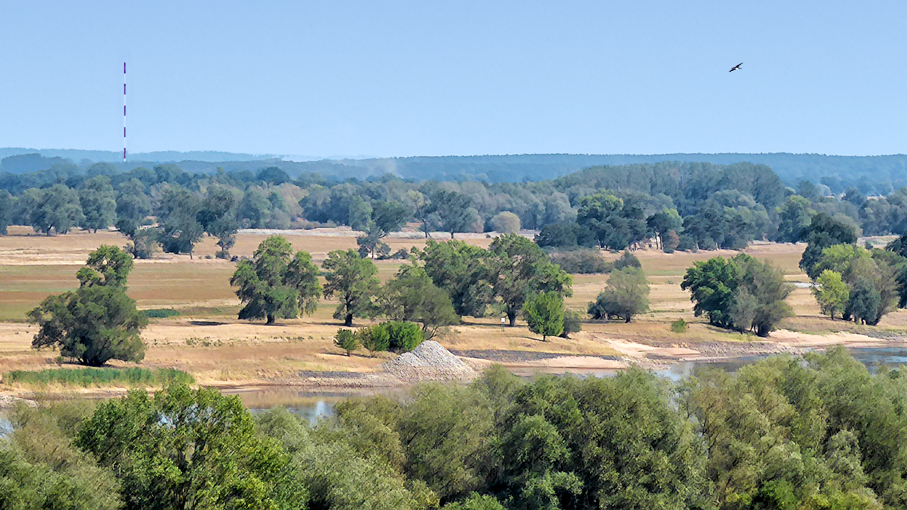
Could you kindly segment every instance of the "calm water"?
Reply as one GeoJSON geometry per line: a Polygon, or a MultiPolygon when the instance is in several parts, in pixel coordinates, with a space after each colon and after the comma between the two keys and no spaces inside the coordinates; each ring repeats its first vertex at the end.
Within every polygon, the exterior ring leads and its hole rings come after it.
{"type": "MultiPolygon", "coordinates": [[[[311,423],[332,415],[334,406],[337,402],[353,396],[369,396],[379,394],[393,396],[405,393],[406,389],[358,389],[331,391],[319,391],[303,390],[296,387],[269,387],[267,388],[234,392],[253,413],[261,412],[272,407],[285,406],[288,410],[303,416],[311,423]]],[[[873,371],[883,365],[894,367],[907,364],[907,347],[865,348],[850,348],[850,353],[873,371]]],[[[751,356],[712,362],[681,362],[664,369],[655,372],[660,375],[676,381],[691,374],[696,368],[706,366],[718,368],[733,372],[745,365],[767,356],[751,356]]],[[[0,437],[4,437],[12,431],[12,427],[3,410],[0,410],[0,437]]],[[[611,377],[619,371],[592,371],[584,374],[599,377],[611,377]]]]}

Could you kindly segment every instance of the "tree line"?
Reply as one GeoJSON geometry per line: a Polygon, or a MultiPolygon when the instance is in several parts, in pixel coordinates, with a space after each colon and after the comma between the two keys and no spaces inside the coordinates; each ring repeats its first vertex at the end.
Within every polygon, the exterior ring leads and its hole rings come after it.
{"type": "Polygon", "coordinates": [[[85,170],[60,165],[33,173],[0,175],[0,233],[10,224],[32,226],[38,233],[63,234],[75,228],[95,230],[114,226],[130,238],[135,256],[146,256],[159,247],[171,253],[190,253],[202,235],[217,237],[221,256],[227,258],[238,228],[300,228],[345,225],[361,232],[360,252],[375,259],[392,256],[382,238],[412,222],[422,231],[469,232],[536,230],[538,245],[554,250],[594,247],[616,250],[648,244],[665,251],[684,250],[741,249],[754,240],[801,242],[813,217],[821,213],[868,235],[904,233],[907,228],[907,190],[897,190],[884,197],[868,197],[855,187],[835,195],[828,186],[803,180],[792,190],[768,166],[745,164],[661,163],[589,168],[557,179],[537,182],[503,183],[404,180],[388,174],[367,179],[330,180],[317,174],[303,174],[294,179],[277,167],[206,174],[188,173],[173,164],[120,172],[109,164],[96,164],[85,170]]]}
{"type": "Polygon", "coordinates": [[[718,510],[876,509],[905,507],[907,420],[907,379],[902,368],[870,371],[840,347],[824,353],[774,357],[742,367],[735,373],[703,368],[676,384],[635,368],[608,378],[543,376],[522,380],[496,365],[468,386],[431,384],[415,386],[406,398],[373,397],[349,399],[338,404],[333,417],[312,423],[281,408],[254,414],[243,408],[239,398],[223,396],[216,390],[175,385],[150,395],[141,389],[105,402],[63,401],[35,408],[20,405],[12,413],[13,432],[0,440],[0,502],[5,508],[140,509],[154,508],[389,509],[501,510],[506,509],[691,509],[718,510]]]}

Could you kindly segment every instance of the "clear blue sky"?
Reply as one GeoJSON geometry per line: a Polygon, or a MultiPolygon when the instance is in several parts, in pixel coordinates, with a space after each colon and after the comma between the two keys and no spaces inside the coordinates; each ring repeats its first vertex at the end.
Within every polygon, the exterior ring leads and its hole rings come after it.
{"type": "Polygon", "coordinates": [[[851,155],[907,153],[907,34],[907,1],[757,1],[433,2],[180,1],[122,2],[5,2],[0,21],[0,146],[121,150],[122,61],[128,61],[130,151],[200,150],[307,155],[369,155],[384,156],[534,153],[805,152],[851,155]],[[728,73],[740,61],[744,69],[728,73]]]}

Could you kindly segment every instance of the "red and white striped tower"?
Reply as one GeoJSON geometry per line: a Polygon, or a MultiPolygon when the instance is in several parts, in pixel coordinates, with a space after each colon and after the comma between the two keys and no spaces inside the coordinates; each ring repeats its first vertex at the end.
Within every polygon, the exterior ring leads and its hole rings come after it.
{"type": "Polygon", "coordinates": [[[123,162],[126,163],[126,64],[124,61],[124,85],[123,89],[124,93],[123,97],[124,101],[123,108],[123,137],[124,135],[123,144],[123,162]]]}

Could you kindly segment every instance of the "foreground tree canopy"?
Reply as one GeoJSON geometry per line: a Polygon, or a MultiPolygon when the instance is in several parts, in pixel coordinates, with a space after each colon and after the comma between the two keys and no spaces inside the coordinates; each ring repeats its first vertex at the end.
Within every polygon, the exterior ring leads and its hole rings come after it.
{"type": "Polygon", "coordinates": [[[822,354],[771,357],[731,372],[703,368],[677,385],[636,368],[608,378],[541,376],[527,382],[493,366],[469,386],[430,384],[417,386],[403,399],[374,396],[337,403],[334,417],[314,424],[281,408],[253,415],[234,397],[223,397],[214,390],[174,386],[151,397],[141,390],[96,406],[68,402],[37,409],[21,406],[12,412],[13,434],[0,439],[0,503],[6,508],[116,508],[413,509],[549,509],[876,510],[906,507],[907,459],[902,450],[907,441],[907,380],[903,369],[870,371],[839,347],[822,354]]]}
{"type": "Polygon", "coordinates": [[[84,365],[101,366],[111,359],[127,361],[140,361],[144,356],[144,346],[139,333],[148,323],[146,315],[136,309],[135,301],[126,295],[126,279],[132,267],[132,258],[118,248],[111,246],[102,246],[89,256],[86,266],[78,271],[77,276],[82,285],[77,290],[47,297],[39,306],[29,312],[28,319],[40,327],[32,343],[33,348],[58,347],[62,356],[74,358],[84,365]]]}

